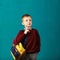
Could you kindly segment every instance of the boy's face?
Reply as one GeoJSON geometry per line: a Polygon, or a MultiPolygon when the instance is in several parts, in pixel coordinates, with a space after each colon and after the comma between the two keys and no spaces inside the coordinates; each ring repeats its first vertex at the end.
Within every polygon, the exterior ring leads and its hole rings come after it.
{"type": "Polygon", "coordinates": [[[31,27],[32,25],[32,18],[30,16],[26,16],[22,18],[22,24],[26,27],[31,27]]]}

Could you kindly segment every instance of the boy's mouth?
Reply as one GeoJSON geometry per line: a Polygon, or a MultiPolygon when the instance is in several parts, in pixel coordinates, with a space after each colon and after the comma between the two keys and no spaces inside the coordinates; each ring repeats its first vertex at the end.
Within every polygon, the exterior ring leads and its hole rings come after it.
{"type": "Polygon", "coordinates": [[[30,28],[31,25],[32,24],[28,25],[30,28]]]}

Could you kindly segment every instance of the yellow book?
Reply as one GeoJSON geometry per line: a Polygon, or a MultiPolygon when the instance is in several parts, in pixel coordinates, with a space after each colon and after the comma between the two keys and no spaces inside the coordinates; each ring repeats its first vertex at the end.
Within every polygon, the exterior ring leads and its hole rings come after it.
{"type": "Polygon", "coordinates": [[[21,55],[25,52],[25,50],[22,44],[23,43],[19,43],[19,45],[16,45],[16,48],[21,55]]]}

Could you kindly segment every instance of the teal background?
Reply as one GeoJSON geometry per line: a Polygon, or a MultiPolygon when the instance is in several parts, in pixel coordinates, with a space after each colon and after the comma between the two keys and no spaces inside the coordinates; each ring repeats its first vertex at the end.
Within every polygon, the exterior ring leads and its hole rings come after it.
{"type": "Polygon", "coordinates": [[[38,60],[60,60],[60,1],[58,0],[0,0],[0,60],[13,60],[13,59],[10,53],[10,49],[12,45],[14,39],[18,33],[19,31],[20,30],[24,28],[21,24],[21,16],[26,13],[30,14],[32,16],[33,22],[33,27],[37,29],[38,29],[41,39],[41,50],[39,54],[38,55],[38,60]]]}

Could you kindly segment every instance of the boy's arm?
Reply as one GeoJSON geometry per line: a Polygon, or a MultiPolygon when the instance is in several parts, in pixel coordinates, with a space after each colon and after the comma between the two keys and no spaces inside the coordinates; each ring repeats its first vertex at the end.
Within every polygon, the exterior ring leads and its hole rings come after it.
{"type": "Polygon", "coordinates": [[[13,42],[13,46],[16,45],[25,38],[26,34],[25,35],[23,31],[20,31],[17,36],[14,40],[13,42]]]}
{"type": "Polygon", "coordinates": [[[38,47],[41,47],[41,42],[39,32],[36,30],[37,41],[38,47]]]}

